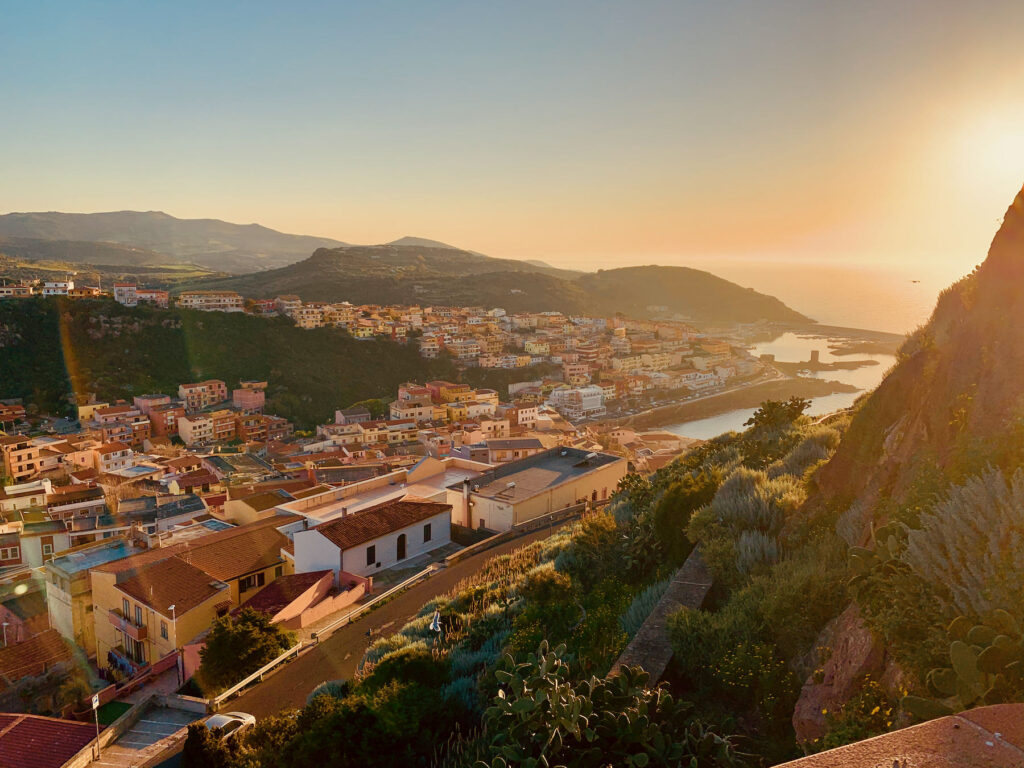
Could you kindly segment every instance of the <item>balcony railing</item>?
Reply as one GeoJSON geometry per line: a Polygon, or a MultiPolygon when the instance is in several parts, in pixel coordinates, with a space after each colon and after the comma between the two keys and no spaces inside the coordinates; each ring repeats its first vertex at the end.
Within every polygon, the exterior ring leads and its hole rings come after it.
{"type": "Polygon", "coordinates": [[[129,637],[140,642],[146,639],[148,635],[148,631],[146,626],[138,625],[122,615],[120,609],[111,609],[108,614],[109,621],[119,630],[123,632],[129,637]]]}

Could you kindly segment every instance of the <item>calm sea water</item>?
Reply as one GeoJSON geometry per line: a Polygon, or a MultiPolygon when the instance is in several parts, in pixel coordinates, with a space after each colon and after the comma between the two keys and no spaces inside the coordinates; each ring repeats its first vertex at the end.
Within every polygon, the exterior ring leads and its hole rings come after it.
{"type": "MultiPolygon", "coordinates": [[[[838,393],[811,399],[810,415],[821,415],[850,406],[862,392],[875,388],[895,362],[895,356],[878,354],[835,356],[830,351],[828,338],[788,332],[771,341],[757,344],[753,348],[753,354],[773,354],[779,362],[803,362],[809,360],[811,351],[818,350],[821,362],[864,360],[872,360],[878,363],[849,370],[832,370],[812,373],[813,377],[844,382],[858,387],[858,392],[838,393]]],[[[744,429],[743,424],[757,409],[751,408],[731,411],[709,418],[670,425],[662,428],[670,432],[697,439],[708,439],[728,431],[744,429]]]]}

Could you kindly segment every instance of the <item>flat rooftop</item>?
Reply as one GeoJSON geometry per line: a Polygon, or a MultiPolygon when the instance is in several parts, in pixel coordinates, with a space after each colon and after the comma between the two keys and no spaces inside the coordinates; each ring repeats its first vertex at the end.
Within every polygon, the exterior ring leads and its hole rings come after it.
{"type": "Polygon", "coordinates": [[[138,553],[144,550],[123,541],[109,543],[105,546],[96,546],[58,556],[51,561],[53,566],[67,574],[72,575],[106,563],[121,559],[138,553]]]}
{"type": "Polygon", "coordinates": [[[610,454],[591,452],[576,448],[556,447],[529,457],[500,466],[480,474],[472,485],[473,493],[482,497],[511,502],[517,502],[585,475],[600,468],[626,459],[610,454]]]}
{"type": "MultiPolygon", "coordinates": [[[[409,495],[425,499],[432,499],[446,493],[449,487],[480,477],[480,472],[469,468],[450,465],[443,471],[415,482],[380,483],[387,475],[335,489],[319,495],[280,505],[279,510],[300,514],[317,523],[325,522],[384,502],[409,495]],[[364,484],[369,487],[360,488],[364,484]]],[[[395,475],[399,476],[403,470],[399,470],[395,475]]]]}

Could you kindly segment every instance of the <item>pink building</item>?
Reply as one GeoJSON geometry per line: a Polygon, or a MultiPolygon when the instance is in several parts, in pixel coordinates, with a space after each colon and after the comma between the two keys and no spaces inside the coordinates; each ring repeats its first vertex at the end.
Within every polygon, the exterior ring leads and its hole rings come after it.
{"type": "Polygon", "coordinates": [[[262,411],[265,404],[265,391],[261,389],[246,388],[232,390],[232,404],[236,407],[248,412],[253,412],[262,411]]]}

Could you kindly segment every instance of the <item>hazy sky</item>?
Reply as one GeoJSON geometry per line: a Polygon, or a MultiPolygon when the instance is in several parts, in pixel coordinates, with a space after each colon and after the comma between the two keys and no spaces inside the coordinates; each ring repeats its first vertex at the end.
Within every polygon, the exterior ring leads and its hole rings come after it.
{"type": "Polygon", "coordinates": [[[776,258],[905,262],[961,273],[980,260],[1002,213],[1024,181],[1024,3],[975,1],[630,2],[287,2],[0,2],[0,211],[159,209],[180,217],[212,217],[369,244],[408,234],[434,238],[499,256],[539,258],[582,267],[631,262],[708,263],[717,259],[776,258]]]}

